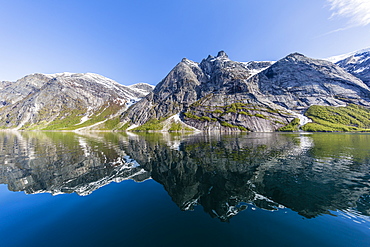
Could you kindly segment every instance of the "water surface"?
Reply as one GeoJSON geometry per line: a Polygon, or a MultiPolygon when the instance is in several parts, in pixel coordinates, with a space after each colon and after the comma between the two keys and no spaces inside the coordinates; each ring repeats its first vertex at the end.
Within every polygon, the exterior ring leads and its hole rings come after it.
{"type": "Polygon", "coordinates": [[[370,246],[370,134],[342,134],[270,133],[223,135],[209,135],[201,134],[189,136],[153,134],[140,135],[117,133],[86,133],[82,134],[50,132],[0,132],[0,246],[196,246],[229,246],[233,245],[252,246],[370,246]]]}

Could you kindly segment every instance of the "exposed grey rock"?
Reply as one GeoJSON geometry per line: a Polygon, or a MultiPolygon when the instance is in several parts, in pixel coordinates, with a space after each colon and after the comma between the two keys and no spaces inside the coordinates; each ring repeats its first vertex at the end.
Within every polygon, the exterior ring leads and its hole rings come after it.
{"type": "Polygon", "coordinates": [[[333,106],[346,105],[348,102],[362,105],[369,106],[370,89],[359,79],[350,74],[338,66],[328,61],[309,58],[297,53],[293,53],[280,60],[264,71],[255,76],[248,81],[248,84],[257,86],[261,93],[267,97],[271,101],[288,109],[295,110],[303,110],[312,105],[326,105],[333,106]]]}
{"type": "Polygon", "coordinates": [[[49,81],[51,77],[41,74],[31,74],[33,75],[28,75],[16,81],[17,82],[8,83],[1,88],[0,93],[0,100],[2,103],[0,107],[16,103],[25,98],[30,94],[37,91],[49,81]]]}
{"type": "Polygon", "coordinates": [[[217,57],[223,57],[228,58],[228,55],[225,53],[227,52],[221,51],[219,53],[218,51],[217,57]]]}
{"type": "Polygon", "coordinates": [[[197,102],[193,104],[184,111],[183,121],[187,124],[203,131],[211,131],[215,130],[220,131],[238,131],[240,130],[258,132],[271,132],[275,131],[279,128],[284,126],[295,118],[283,108],[270,102],[267,103],[259,100],[251,94],[245,93],[226,94],[222,93],[214,93],[202,98],[197,102]]]}
{"type": "Polygon", "coordinates": [[[158,118],[158,119],[171,116],[183,110],[185,106],[197,100],[203,94],[200,85],[208,79],[199,66],[199,64],[184,58],[180,63],[176,65],[166,77],[156,86],[154,90],[150,93],[142,100],[130,108],[124,116],[124,119],[129,120],[136,124],[140,125],[153,118],[158,118]]]}
{"type": "Polygon", "coordinates": [[[0,81],[0,90],[1,90],[6,87],[10,85],[12,83],[9,81],[0,81]]]}
{"type": "Polygon", "coordinates": [[[343,68],[350,73],[355,76],[362,80],[363,82],[369,86],[370,86],[370,49],[366,49],[362,50],[347,54],[330,58],[329,57],[329,61],[335,62],[337,65],[343,68]]]}

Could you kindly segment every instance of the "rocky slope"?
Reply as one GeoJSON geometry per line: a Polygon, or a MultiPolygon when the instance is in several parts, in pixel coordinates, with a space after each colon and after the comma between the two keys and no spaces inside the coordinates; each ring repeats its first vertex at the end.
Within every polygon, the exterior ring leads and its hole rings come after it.
{"type": "MultiPolygon", "coordinates": [[[[299,124],[303,125],[310,121],[303,114],[311,105],[338,106],[352,103],[370,107],[370,90],[364,82],[333,63],[324,60],[312,59],[298,53],[294,53],[276,62],[255,62],[243,63],[230,60],[224,51],[220,51],[216,57],[209,56],[200,63],[193,62],[185,58],[160,82],[152,92],[122,115],[122,121],[131,125],[131,129],[149,122],[152,127],[154,118],[159,123],[178,113],[182,123],[200,130],[245,131],[269,132],[278,130],[298,118],[299,124]]],[[[161,129],[156,126],[156,130],[161,129]]]]}
{"type": "Polygon", "coordinates": [[[370,87],[370,48],[366,49],[342,55],[329,58],[327,59],[330,61],[345,69],[347,71],[360,79],[366,84],[370,87]]]}
{"type": "Polygon", "coordinates": [[[249,82],[254,85],[264,95],[273,102],[291,110],[302,109],[306,109],[312,105],[322,105],[335,106],[344,105],[349,102],[362,105],[369,105],[370,89],[361,80],[346,72],[346,71],[330,62],[322,60],[308,58],[303,55],[295,52],[280,60],[266,70],[252,78],[249,82]]]}
{"type": "Polygon", "coordinates": [[[35,74],[29,75],[13,83],[3,82],[0,91],[0,127],[4,128],[23,129],[76,129],[81,128],[105,121],[117,115],[144,96],[152,90],[151,86],[143,83],[127,87],[105,77],[96,74],[88,73],[84,74],[62,73],[57,74],[35,74]]]}

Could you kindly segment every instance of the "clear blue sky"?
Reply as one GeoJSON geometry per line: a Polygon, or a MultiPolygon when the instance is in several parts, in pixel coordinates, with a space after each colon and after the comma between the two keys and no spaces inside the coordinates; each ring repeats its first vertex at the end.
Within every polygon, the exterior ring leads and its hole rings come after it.
{"type": "Polygon", "coordinates": [[[134,0],[128,1],[99,0],[65,0],[61,1],[41,0],[0,0],[0,79],[13,81],[29,74],[37,72],[44,73],[71,72],[81,73],[90,72],[97,73],[113,79],[125,85],[141,82],[146,82],[155,85],[184,57],[199,62],[210,54],[215,56],[219,50],[225,50],[232,60],[240,61],[263,60],[276,60],[296,51],[315,58],[323,58],[370,47],[370,0],[254,0],[134,0]]]}

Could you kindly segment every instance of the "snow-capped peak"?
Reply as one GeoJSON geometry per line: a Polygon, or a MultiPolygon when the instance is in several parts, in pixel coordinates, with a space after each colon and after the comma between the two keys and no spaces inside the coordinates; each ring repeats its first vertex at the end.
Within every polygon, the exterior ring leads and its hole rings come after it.
{"type": "Polygon", "coordinates": [[[370,47],[365,49],[364,49],[348,53],[340,55],[334,56],[324,59],[325,60],[329,61],[333,63],[336,63],[347,58],[352,56],[356,56],[360,55],[364,53],[370,53],[370,47]]]}

